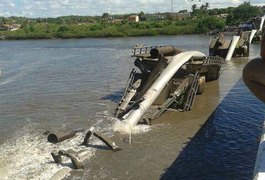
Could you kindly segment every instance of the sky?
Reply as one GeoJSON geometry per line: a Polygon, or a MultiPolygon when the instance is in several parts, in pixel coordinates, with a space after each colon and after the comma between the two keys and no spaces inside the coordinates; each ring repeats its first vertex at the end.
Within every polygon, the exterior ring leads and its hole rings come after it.
{"type": "MultiPolygon", "coordinates": [[[[0,0],[0,16],[8,17],[13,16],[20,16],[33,18],[44,17],[54,17],[72,15],[90,16],[101,15],[106,12],[110,14],[121,14],[138,13],[142,11],[145,13],[170,12],[171,10],[171,0],[0,0]]],[[[190,12],[192,4],[196,4],[199,6],[208,2],[211,8],[219,8],[236,7],[246,1],[250,1],[251,4],[255,6],[261,6],[265,5],[265,0],[207,0],[209,1],[201,0],[173,0],[173,6],[174,12],[178,12],[180,10],[186,9],[190,12]]]]}

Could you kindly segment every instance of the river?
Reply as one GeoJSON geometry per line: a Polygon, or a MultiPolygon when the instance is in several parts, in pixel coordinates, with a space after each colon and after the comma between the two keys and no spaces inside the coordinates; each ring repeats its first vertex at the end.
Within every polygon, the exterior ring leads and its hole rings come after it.
{"type": "MultiPolygon", "coordinates": [[[[2,71],[0,82],[0,175],[7,178],[22,179],[49,179],[60,167],[52,163],[50,152],[55,149],[63,149],[76,145],[76,141],[68,141],[57,146],[46,142],[45,132],[48,131],[87,128],[94,126],[99,130],[108,134],[117,120],[113,117],[113,111],[117,102],[121,96],[134,60],[130,57],[131,47],[137,44],[151,45],[164,44],[170,44],[185,50],[198,50],[208,55],[208,47],[209,37],[202,35],[183,35],[179,36],[168,36],[146,37],[84,39],[48,40],[0,41],[0,67],[2,71]]],[[[175,136],[175,131],[167,129],[169,122],[164,123],[159,121],[154,127],[140,130],[140,135],[136,135],[136,147],[146,145],[149,151],[149,157],[161,161],[165,158],[167,162],[163,167],[157,165],[143,161],[152,171],[147,173],[144,168],[138,172],[129,170],[139,169],[139,163],[129,165],[127,174],[118,170],[125,170],[121,167],[102,167],[102,172],[96,170],[101,164],[90,164],[91,168],[87,167],[83,173],[78,173],[72,176],[80,177],[85,176],[88,180],[91,174],[94,178],[107,179],[111,177],[121,179],[145,179],[149,177],[156,179],[160,177],[164,179],[250,179],[252,175],[258,146],[258,141],[264,119],[264,105],[251,94],[243,83],[241,77],[242,70],[248,58],[239,58],[224,64],[219,82],[213,86],[218,88],[216,109],[196,135],[177,157],[174,151],[174,138],[167,141],[162,137],[152,135],[162,133],[166,130],[169,136],[175,136]],[[160,157],[150,148],[155,146],[157,142],[167,150],[171,151],[171,156],[165,157],[160,157]],[[117,169],[114,173],[110,168],[117,169]],[[146,143],[146,138],[151,141],[146,143]],[[151,140],[153,136],[155,140],[151,140]]],[[[84,147],[77,147],[76,150],[90,150],[91,161],[97,161],[97,148],[95,146],[88,149],[84,147]]],[[[259,56],[259,44],[252,44],[250,52],[250,59],[259,56]]],[[[134,163],[135,157],[142,156],[141,152],[134,151],[136,156],[128,156],[122,160],[134,163]]],[[[75,140],[82,140],[81,134],[75,140]]],[[[109,157],[103,153],[102,157],[109,157]]]]}

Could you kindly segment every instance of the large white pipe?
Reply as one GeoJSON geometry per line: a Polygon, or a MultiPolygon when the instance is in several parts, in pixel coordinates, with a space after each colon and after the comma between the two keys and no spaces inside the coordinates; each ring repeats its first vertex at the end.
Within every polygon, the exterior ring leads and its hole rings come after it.
{"type": "Polygon", "coordinates": [[[252,30],[250,35],[249,42],[250,43],[252,43],[252,41],[254,37],[255,33],[256,35],[257,30],[252,30]]]}
{"type": "Polygon", "coordinates": [[[139,107],[136,109],[131,110],[131,111],[123,117],[126,118],[122,121],[122,125],[118,129],[116,126],[115,131],[122,132],[130,132],[132,128],[133,127],[138,124],[139,121],[150,107],[162,91],[166,85],[174,75],[179,69],[180,67],[190,60],[193,56],[199,57],[203,57],[206,55],[198,51],[186,51],[188,52],[183,52],[178,54],[173,57],[172,58],[168,65],[161,74],[151,87],[146,92],[143,97],[144,99],[140,104],[139,102],[139,107]]]}
{"type": "Polygon", "coordinates": [[[259,31],[261,32],[263,28],[265,17],[264,15],[261,19],[259,31]]]}
{"type": "Polygon", "coordinates": [[[226,60],[231,60],[233,54],[237,44],[239,40],[240,36],[233,36],[233,38],[227,54],[225,60],[228,61],[226,60]]]}

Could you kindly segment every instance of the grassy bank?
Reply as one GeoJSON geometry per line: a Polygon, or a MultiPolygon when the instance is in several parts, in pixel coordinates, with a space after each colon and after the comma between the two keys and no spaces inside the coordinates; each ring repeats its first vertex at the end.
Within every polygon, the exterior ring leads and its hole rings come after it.
{"type": "MultiPolygon", "coordinates": [[[[146,21],[134,23],[130,22],[112,23],[103,22],[95,23],[85,23],[81,24],[69,23],[60,24],[54,23],[28,23],[23,25],[19,30],[13,31],[0,31],[0,37],[5,35],[5,39],[44,39],[61,38],[65,39],[70,38],[87,38],[94,37],[92,38],[101,37],[117,37],[140,36],[146,36],[167,35],[190,34],[207,32],[209,29],[208,27],[202,28],[203,24],[208,24],[201,20],[191,20],[179,21],[172,21],[168,20],[160,21],[146,21]]],[[[224,22],[221,20],[210,20],[215,24],[213,28],[221,28],[224,26],[224,22]]]]}

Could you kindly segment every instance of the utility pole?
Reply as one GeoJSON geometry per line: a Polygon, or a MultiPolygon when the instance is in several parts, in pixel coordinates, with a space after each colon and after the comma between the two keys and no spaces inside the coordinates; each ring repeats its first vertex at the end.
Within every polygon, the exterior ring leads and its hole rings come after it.
{"type": "Polygon", "coordinates": [[[173,4],[173,0],[171,0],[171,13],[173,13],[174,9],[173,4]]]}

